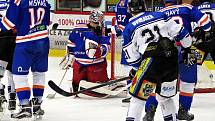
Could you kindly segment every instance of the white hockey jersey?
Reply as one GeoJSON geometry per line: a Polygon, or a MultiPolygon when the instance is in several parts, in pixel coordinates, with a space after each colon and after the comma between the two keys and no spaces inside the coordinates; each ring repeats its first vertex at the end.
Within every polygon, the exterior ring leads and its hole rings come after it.
{"type": "Polygon", "coordinates": [[[129,64],[135,67],[138,67],[141,61],[141,58],[145,51],[149,43],[154,42],[158,42],[159,38],[162,37],[167,37],[171,40],[175,40],[173,39],[177,36],[177,40],[182,40],[186,42],[190,43],[190,38],[188,38],[189,34],[187,30],[183,28],[183,26],[179,24],[178,24],[173,20],[167,18],[167,17],[164,13],[160,12],[145,12],[139,14],[132,18],[128,25],[125,28],[123,32],[123,36],[124,40],[123,45],[123,51],[125,52],[127,61],[129,64]]]}

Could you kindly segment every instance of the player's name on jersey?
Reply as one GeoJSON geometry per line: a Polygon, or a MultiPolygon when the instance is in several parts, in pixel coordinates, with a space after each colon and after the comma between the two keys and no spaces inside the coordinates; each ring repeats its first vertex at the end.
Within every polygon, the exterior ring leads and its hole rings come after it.
{"type": "Polygon", "coordinates": [[[198,8],[198,9],[205,8],[210,8],[211,7],[210,4],[203,4],[202,6],[201,4],[198,8]]]}
{"type": "Polygon", "coordinates": [[[164,12],[169,16],[179,14],[179,9],[178,8],[173,10],[168,11],[164,12]]]}
{"type": "Polygon", "coordinates": [[[154,18],[152,15],[146,15],[148,16],[144,16],[140,18],[139,18],[133,22],[132,23],[135,27],[136,25],[143,22],[154,18]]]}
{"type": "Polygon", "coordinates": [[[46,0],[29,0],[29,6],[33,6],[31,7],[36,6],[42,6],[46,7],[47,5],[46,4],[46,0]]]}

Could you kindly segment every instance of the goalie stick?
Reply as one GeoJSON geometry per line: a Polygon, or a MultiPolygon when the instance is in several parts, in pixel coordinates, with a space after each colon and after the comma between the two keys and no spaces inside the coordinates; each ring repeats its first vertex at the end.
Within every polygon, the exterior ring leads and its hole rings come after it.
{"type": "MultiPolygon", "coordinates": [[[[64,31],[68,31],[72,32],[73,31],[78,29],[62,29],[58,28],[59,24],[58,23],[54,23],[52,26],[51,30],[55,30],[64,31]]],[[[93,30],[77,30],[83,32],[88,32],[93,30]]]]}
{"type": "MultiPolygon", "coordinates": [[[[131,84],[125,86],[125,84],[117,84],[114,86],[110,85],[110,87],[113,87],[109,89],[107,86],[106,88],[106,86],[95,89],[92,91],[99,93],[106,94],[110,96],[116,96],[125,90],[129,89],[127,88],[130,87],[131,84]]],[[[101,84],[97,83],[94,83],[81,80],[79,84],[80,88],[80,89],[84,89],[99,85],[101,84]]]]}
{"type": "Polygon", "coordinates": [[[71,92],[73,93],[69,92],[68,92],[62,89],[58,86],[51,80],[48,82],[48,84],[53,90],[62,95],[66,97],[68,97],[76,95],[81,93],[90,91],[101,87],[109,85],[115,83],[127,80],[130,78],[128,77],[124,77],[119,79],[118,79],[104,83],[103,83],[99,85],[84,89],[76,92],[71,92]]]}
{"type": "MultiPolygon", "coordinates": [[[[69,67],[67,67],[61,79],[59,84],[57,85],[60,86],[66,74],[69,69],[70,65],[69,67]]],[[[55,97],[56,93],[56,92],[53,94],[48,94],[46,98],[53,99],[55,97]]]]}

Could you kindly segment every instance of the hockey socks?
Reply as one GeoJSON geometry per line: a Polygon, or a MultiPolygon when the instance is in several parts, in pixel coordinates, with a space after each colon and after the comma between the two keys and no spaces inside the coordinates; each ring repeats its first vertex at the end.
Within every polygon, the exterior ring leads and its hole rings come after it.
{"type": "Polygon", "coordinates": [[[180,91],[179,98],[179,102],[183,107],[186,111],[189,111],[190,110],[193,98],[195,83],[189,83],[181,81],[180,82],[180,91]]]}
{"type": "Polygon", "coordinates": [[[145,106],[145,112],[147,112],[151,105],[155,106],[157,109],[158,101],[156,100],[155,93],[151,93],[149,98],[147,100],[145,106]]]}
{"type": "Polygon", "coordinates": [[[193,94],[189,94],[185,95],[185,93],[180,93],[179,96],[179,103],[183,106],[186,111],[189,111],[190,110],[193,98],[193,94]]]}
{"type": "Polygon", "coordinates": [[[176,121],[176,107],[172,98],[166,98],[159,95],[156,95],[161,108],[164,119],[164,121],[176,121]]]}
{"type": "Polygon", "coordinates": [[[145,104],[145,101],[139,99],[134,97],[132,97],[131,100],[127,114],[126,121],[139,121],[141,120],[142,112],[143,109],[145,104]]]}

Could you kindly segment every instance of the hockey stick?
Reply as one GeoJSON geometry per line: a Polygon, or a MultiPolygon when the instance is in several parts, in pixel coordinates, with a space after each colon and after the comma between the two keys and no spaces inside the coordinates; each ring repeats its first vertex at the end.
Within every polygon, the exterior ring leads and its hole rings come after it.
{"type": "MultiPolygon", "coordinates": [[[[56,30],[65,31],[71,31],[71,32],[75,30],[78,30],[76,29],[59,29],[58,26],[59,28],[59,24],[58,23],[54,23],[52,27],[52,30],[56,30]]],[[[91,32],[93,30],[79,30],[77,31],[86,32],[91,32]]]]}
{"type": "Polygon", "coordinates": [[[62,89],[58,86],[51,80],[48,82],[48,84],[53,90],[62,95],[66,97],[68,97],[76,95],[81,93],[90,91],[101,87],[109,85],[115,83],[127,80],[130,78],[128,77],[125,77],[118,79],[104,83],[101,84],[96,86],[85,89],[75,92],[71,93],[72,92],[68,92],[62,89]]]}
{"type": "MultiPolygon", "coordinates": [[[[70,66],[68,66],[65,71],[61,79],[59,85],[58,83],[58,88],[60,86],[67,72],[68,71],[70,66]]],[[[49,94],[48,93],[47,98],[52,99],[55,97],[56,93],[56,92],[53,94],[49,94]]]]}
{"type": "MultiPolygon", "coordinates": [[[[120,85],[113,87],[115,88],[110,89],[106,87],[106,86],[95,89],[94,88],[94,92],[100,93],[102,94],[106,94],[110,96],[115,96],[119,94],[125,90],[129,88],[127,87],[130,87],[131,84],[125,86],[124,85],[120,85]],[[120,90],[115,90],[118,89],[120,90]]],[[[98,83],[94,83],[85,81],[80,81],[79,85],[81,89],[84,89],[92,87],[93,87],[101,84],[98,83]]]]}

